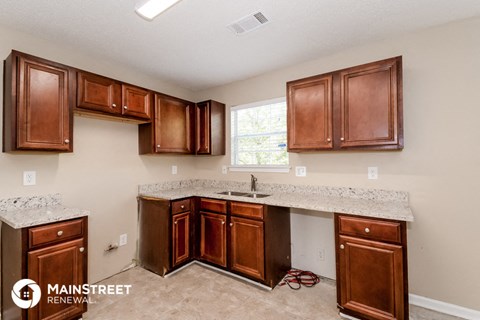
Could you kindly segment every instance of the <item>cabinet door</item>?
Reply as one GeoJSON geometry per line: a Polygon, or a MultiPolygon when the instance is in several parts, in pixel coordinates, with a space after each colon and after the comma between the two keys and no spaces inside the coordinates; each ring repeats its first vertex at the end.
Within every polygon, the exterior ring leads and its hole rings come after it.
{"type": "Polygon", "coordinates": [[[401,89],[400,78],[397,78],[399,71],[400,59],[390,59],[345,70],[340,73],[341,83],[340,99],[341,103],[341,128],[340,147],[376,146],[395,145],[399,144],[399,126],[398,111],[399,93],[401,89]]]}
{"type": "Polygon", "coordinates": [[[332,127],[332,75],[326,75],[317,77],[304,79],[288,83],[287,86],[288,105],[287,109],[288,145],[288,151],[294,151],[328,149],[333,148],[332,127]]]}
{"type": "Polygon", "coordinates": [[[226,216],[224,215],[205,212],[200,212],[200,257],[201,259],[218,265],[223,267],[227,267],[226,246],[226,216]]]}
{"type": "Polygon", "coordinates": [[[173,267],[186,261],[190,258],[190,252],[189,247],[190,239],[189,235],[190,231],[190,212],[185,212],[185,213],[174,215],[172,219],[173,230],[172,233],[172,242],[173,260],[172,258],[173,267]]]}
{"type": "Polygon", "coordinates": [[[210,144],[211,140],[210,121],[210,103],[204,102],[205,103],[200,103],[196,105],[196,154],[211,154],[211,148],[210,144]]]}
{"type": "Polygon", "coordinates": [[[114,80],[96,75],[82,72],[77,72],[77,107],[80,108],[104,112],[114,114],[120,114],[122,113],[120,84],[114,80]]]}
{"type": "Polygon", "coordinates": [[[69,78],[69,69],[59,67],[31,59],[18,56],[17,103],[18,108],[17,129],[17,149],[24,149],[71,151],[71,141],[72,136],[70,123],[71,119],[71,111],[69,103],[69,82],[74,80],[69,78]]]}
{"type": "Polygon", "coordinates": [[[191,114],[193,106],[185,101],[171,97],[164,96],[156,94],[155,97],[155,118],[154,122],[155,138],[154,140],[156,152],[183,153],[192,153],[192,140],[191,136],[192,132],[191,114]]]}
{"type": "Polygon", "coordinates": [[[149,91],[132,85],[122,84],[122,114],[128,116],[145,119],[151,119],[151,107],[152,93],[149,91]]]}
{"type": "MultiPolygon", "coordinates": [[[[54,293],[48,294],[47,287],[48,284],[54,285],[58,283],[59,287],[64,285],[68,286],[70,285],[79,286],[87,282],[84,278],[84,260],[87,253],[84,247],[84,238],[63,243],[37,250],[28,253],[28,277],[40,286],[42,294],[42,298],[37,306],[28,310],[28,319],[66,319],[81,315],[84,311],[84,304],[80,303],[48,303],[50,298],[55,302],[55,297],[61,297],[65,298],[71,295],[61,294],[57,295],[54,293]]],[[[83,295],[75,294],[72,299],[82,299],[83,295]]]]}
{"type": "Polygon", "coordinates": [[[356,312],[374,319],[404,319],[403,257],[402,252],[402,246],[345,236],[340,235],[338,252],[339,266],[339,273],[337,281],[340,281],[340,297],[339,305],[344,308],[356,312]]]}
{"type": "Polygon", "coordinates": [[[264,229],[263,222],[235,217],[231,217],[231,225],[230,257],[230,262],[231,270],[263,281],[265,277],[265,268],[264,263],[265,259],[264,250],[264,229]]]}

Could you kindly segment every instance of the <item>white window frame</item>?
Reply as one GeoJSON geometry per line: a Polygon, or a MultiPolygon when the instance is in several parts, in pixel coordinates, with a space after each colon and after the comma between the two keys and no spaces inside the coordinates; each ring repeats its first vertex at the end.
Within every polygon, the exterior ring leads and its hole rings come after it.
{"type": "MultiPolygon", "coordinates": [[[[282,173],[290,173],[291,165],[234,165],[232,164],[228,167],[229,171],[238,172],[259,172],[282,173]]],[[[286,102],[286,97],[277,98],[266,100],[245,104],[230,107],[230,120],[231,118],[231,112],[256,107],[283,102],[286,102]]],[[[230,137],[232,136],[233,125],[234,124],[230,123],[230,128],[231,132],[230,137]]],[[[288,151],[287,156],[288,158],[288,151]]]]}

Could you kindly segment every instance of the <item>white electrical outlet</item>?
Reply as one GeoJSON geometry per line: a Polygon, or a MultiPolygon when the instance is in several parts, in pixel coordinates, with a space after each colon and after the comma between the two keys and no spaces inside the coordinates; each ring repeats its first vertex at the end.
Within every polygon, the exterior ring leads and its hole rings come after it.
{"type": "Polygon", "coordinates": [[[321,261],[325,261],[325,249],[320,249],[319,252],[319,260],[321,261]]]}
{"type": "Polygon", "coordinates": [[[228,166],[224,165],[222,167],[222,174],[227,174],[227,167],[228,166]]]}
{"type": "Polygon", "coordinates": [[[127,234],[121,234],[119,240],[119,246],[123,246],[127,244],[127,234]]]}
{"type": "Polygon", "coordinates": [[[295,172],[297,177],[304,177],[306,176],[306,172],[307,170],[305,166],[296,166],[295,168],[295,172]]]}
{"type": "Polygon", "coordinates": [[[378,167],[368,167],[368,179],[374,179],[372,180],[378,179],[378,167]]]}
{"type": "Polygon", "coordinates": [[[23,174],[23,185],[26,186],[36,185],[36,171],[24,171],[23,174]]]}
{"type": "Polygon", "coordinates": [[[175,175],[177,174],[177,166],[176,165],[172,165],[171,170],[172,170],[172,174],[175,175]]]}

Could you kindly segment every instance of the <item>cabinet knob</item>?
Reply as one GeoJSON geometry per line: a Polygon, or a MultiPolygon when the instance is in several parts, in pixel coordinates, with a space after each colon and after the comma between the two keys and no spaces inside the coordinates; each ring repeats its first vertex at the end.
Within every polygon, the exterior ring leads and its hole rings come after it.
{"type": "Polygon", "coordinates": [[[178,223],[178,221],[175,221],[174,224],[177,225],[178,223]]]}
{"type": "Polygon", "coordinates": [[[114,102],[112,105],[113,108],[116,108],[117,106],[114,102]]]}
{"type": "Polygon", "coordinates": [[[70,142],[69,139],[65,139],[64,142],[67,144],[70,142]]]}
{"type": "Polygon", "coordinates": [[[160,148],[160,144],[156,144],[158,145],[155,147],[160,148]]]}
{"type": "Polygon", "coordinates": [[[181,209],[184,209],[186,207],[183,205],[181,205],[181,209]]]}
{"type": "Polygon", "coordinates": [[[80,247],[79,250],[80,252],[84,252],[85,248],[84,250],[84,247],[80,247]]]}
{"type": "Polygon", "coordinates": [[[233,223],[230,223],[230,227],[233,227],[233,223]]]}
{"type": "Polygon", "coordinates": [[[327,142],[331,142],[331,138],[327,138],[327,142]]]}
{"type": "Polygon", "coordinates": [[[345,140],[344,137],[341,137],[340,140],[343,141],[345,140]]]}
{"type": "Polygon", "coordinates": [[[128,108],[125,104],[123,107],[126,111],[128,108]]]}
{"type": "Polygon", "coordinates": [[[225,221],[222,221],[222,225],[226,224],[225,223],[225,221]]]}
{"type": "Polygon", "coordinates": [[[59,237],[63,235],[63,231],[61,230],[57,232],[57,236],[59,236],[59,237]]]}
{"type": "Polygon", "coordinates": [[[367,226],[367,228],[365,228],[365,232],[368,233],[370,232],[370,230],[367,226]]]}
{"type": "Polygon", "coordinates": [[[345,247],[342,243],[340,246],[340,250],[341,248],[343,250],[345,247]]]}

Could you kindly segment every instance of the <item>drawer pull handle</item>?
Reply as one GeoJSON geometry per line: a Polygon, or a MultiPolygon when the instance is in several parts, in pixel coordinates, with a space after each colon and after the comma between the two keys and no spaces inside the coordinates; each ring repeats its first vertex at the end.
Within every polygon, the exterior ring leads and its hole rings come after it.
{"type": "Polygon", "coordinates": [[[370,229],[367,227],[366,229],[365,227],[365,232],[368,233],[370,233],[370,229]]]}
{"type": "Polygon", "coordinates": [[[57,232],[57,236],[59,236],[59,237],[63,235],[63,231],[61,230],[57,232]]]}
{"type": "Polygon", "coordinates": [[[181,209],[184,209],[186,207],[183,205],[181,205],[181,209]]]}
{"type": "Polygon", "coordinates": [[[84,247],[80,247],[79,250],[80,252],[84,252],[85,248],[84,250],[84,247]]]}
{"type": "Polygon", "coordinates": [[[340,250],[341,248],[343,250],[345,247],[342,243],[340,246],[340,250]]]}

